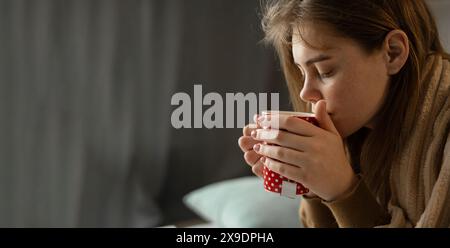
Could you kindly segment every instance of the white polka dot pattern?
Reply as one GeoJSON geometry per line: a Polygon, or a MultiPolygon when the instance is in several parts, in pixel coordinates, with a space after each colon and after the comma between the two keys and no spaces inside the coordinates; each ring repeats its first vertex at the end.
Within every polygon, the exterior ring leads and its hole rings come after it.
{"type": "MultiPolygon", "coordinates": [[[[300,195],[305,194],[309,192],[309,190],[303,186],[303,185],[292,180],[290,180],[270,170],[265,166],[263,167],[264,183],[264,188],[268,191],[277,193],[281,195],[284,195],[282,191],[284,190],[290,194],[294,194],[295,190],[296,195],[300,195]],[[283,182],[289,182],[284,185],[288,187],[283,188],[283,182]],[[292,187],[292,192],[290,191],[292,187]]],[[[316,118],[311,116],[307,114],[301,113],[288,112],[291,115],[304,120],[311,123],[316,126],[320,126],[316,118]]],[[[265,114],[263,110],[263,115],[267,115],[270,116],[272,112],[268,111],[265,114]]],[[[287,112],[283,113],[287,114],[287,112]]]]}
{"type": "Polygon", "coordinates": [[[270,170],[265,166],[263,168],[264,182],[264,186],[265,190],[276,193],[281,194],[282,184],[284,181],[289,182],[296,183],[297,187],[296,188],[296,194],[299,195],[305,194],[309,192],[309,190],[303,186],[303,185],[292,180],[290,180],[270,170]]]}

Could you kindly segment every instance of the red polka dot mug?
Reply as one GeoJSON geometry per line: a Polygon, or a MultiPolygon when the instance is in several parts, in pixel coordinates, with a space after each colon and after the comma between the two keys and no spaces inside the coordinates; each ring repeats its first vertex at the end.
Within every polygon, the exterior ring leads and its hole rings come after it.
{"type": "MultiPolygon", "coordinates": [[[[265,190],[271,192],[275,193],[291,198],[308,193],[310,191],[305,187],[299,183],[282,176],[277,173],[272,171],[265,166],[264,165],[263,170],[264,186],[265,190]]],[[[301,119],[305,120],[317,126],[319,126],[314,114],[310,113],[300,112],[278,111],[262,111],[262,116],[279,115],[285,115],[294,116],[301,119]]]]}

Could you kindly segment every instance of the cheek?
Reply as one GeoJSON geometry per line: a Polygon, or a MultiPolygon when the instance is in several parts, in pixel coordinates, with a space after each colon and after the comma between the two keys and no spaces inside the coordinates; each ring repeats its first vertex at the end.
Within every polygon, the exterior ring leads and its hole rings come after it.
{"type": "Polygon", "coordinates": [[[331,110],[335,116],[332,117],[336,127],[343,137],[350,135],[368,124],[380,109],[383,103],[386,94],[389,77],[381,59],[376,58],[370,59],[362,59],[354,58],[352,63],[347,63],[342,66],[341,74],[337,75],[334,82],[328,87],[327,97],[329,97],[331,110]]]}
{"type": "Polygon", "coordinates": [[[361,95],[360,104],[368,118],[372,118],[380,109],[384,102],[387,91],[388,86],[389,78],[387,74],[383,68],[378,67],[374,66],[372,70],[364,74],[364,78],[359,79],[361,83],[359,89],[361,95]]]}
{"type": "Polygon", "coordinates": [[[327,98],[330,102],[330,109],[333,113],[340,114],[347,111],[355,106],[355,104],[358,104],[360,93],[360,86],[354,82],[357,80],[351,76],[342,75],[335,80],[328,90],[327,98]]]}
{"type": "Polygon", "coordinates": [[[356,131],[360,121],[357,116],[360,103],[361,99],[359,91],[353,84],[353,81],[349,78],[346,80],[341,80],[337,81],[333,86],[329,88],[327,93],[325,97],[329,103],[330,110],[332,113],[332,119],[334,124],[342,137],[345,137],[356,131]]]}
{"type": "Polygon", "coordinates": [[[332,119],[337,129],[342,137],[347,137],[361,128],[368,123],[375,113],[378,107],[378,99],[381,97],[378,96],[379,89],[372,88],[370,85],[374,84],[376,80],[368,80],[368,75],[347,75],[346,77],[342,76],[339,80],[336,80],[332,87],[330,86],[328,93],[328,98],[330,102],[330,109],[333,113],[332,119]]]}

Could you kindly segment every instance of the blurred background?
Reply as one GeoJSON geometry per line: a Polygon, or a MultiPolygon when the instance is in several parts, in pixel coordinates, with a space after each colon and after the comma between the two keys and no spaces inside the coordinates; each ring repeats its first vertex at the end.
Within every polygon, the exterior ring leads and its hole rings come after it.
{"type": "MultiPolygon", "coordinates": [[[[280,109],[290,109],[288,95],[274,51],[258,42],[263,38],[260,26],[260,0],[0,0],[0,227],[152,227],[180,222],[197,218],[182,202],[182,196],[194,189],[218,181],[252,174],[237,144],[242,129],[174,129],[170,121],[171,113],[177,107],[171,106],[171,96],[178,92],[186,92],[193,98],[194,83],[203,85],[203,93],[216,92],[224,96],[226,92],[280,93],[280,109]]],[[[431,0],[447,49],[449,48],[449,0],[431,0]]]]}

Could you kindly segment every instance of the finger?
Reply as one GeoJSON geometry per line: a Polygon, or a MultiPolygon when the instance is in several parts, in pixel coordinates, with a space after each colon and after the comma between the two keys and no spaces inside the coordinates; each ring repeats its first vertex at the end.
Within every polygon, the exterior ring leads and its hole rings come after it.
{"type": "Polygon", "coordinates": [[[253,120],[255,124],[256,123],[258,122],[258,117],[259,119],[260,115],[256,114],[253,116],[253,120]]]}
{"type": "Polygon", "coordinates": [[[259,129],[252,131],[251,135],[254,140],[261,142],[265,142],[282,146],[296,150],[301,151],[307,151],[312,141],[313,141],[311,137],[302,136],[284,131],[275,129],[259,129]]]}
{"type": "Polygon", "coordinates": [[[252,167],[252,172],[257,176],[261,178],[263,178],[263,168],[264,164],[260,161],[259,161],[253,166],[252,167]]]}
{"type": "Polygon", "coordinates": [[[298,117],[287,115],[273,115],[269,116],[265,116],[264,120],[258,123],[262,128],[267,129],[269,128],[274,129],[286,130],[287,131],[298,135],[310,137],[315,136],[318,132],[318,127],[311,123],[298,117]]]}
{"type": "Polygon", "coordinates": [[[261,157],[262,156],[258,154],[254,151],[252,150],[244,153],[244,158],[246,162],[249,166],[254,166],[258,161],[261,157]]]}
{"type": "Polygon", "coordinates": [[[257,129],[260,127],[256,124],[249,124],[243,128],[243,135],[246,136],[250,136],[252,131],[257,129]]]}
{"type": "Polygon", "coordinates": [[[256,144],[254,147],[254,151],[258,154],[267,157],[286,163],[296,167],[302,167],[305,163],[305,157],[304,152],[297,151],[292,149],[280,146],[268,145],[260,144],[256,144]]]}
{"type": "Polygon", "coordinates": [[[268,169],[281,175],[282,176],[300,183],[303,181],[303,172],[302,168],[296,167],[270,158],[262,157],[265,158],[262,162],[268,169]]]}
{"type": "Polygon", "coordinates": [[[317,104],[316,111],[317,121],[318,121],[321,128],[331,132],[335,134],[339,135],[339,133],[326,109],[326,101],[322,100],[320,100],[317,104]]]}
{"type": "Polygon", "coordinates": [[[246,152],[252,150],[254,145],[258,143],[260,143],[260,141],[254,140],[252,137],[248,136],[241,136],[238,141],[239,146],[243,152],[246,152]]]}

